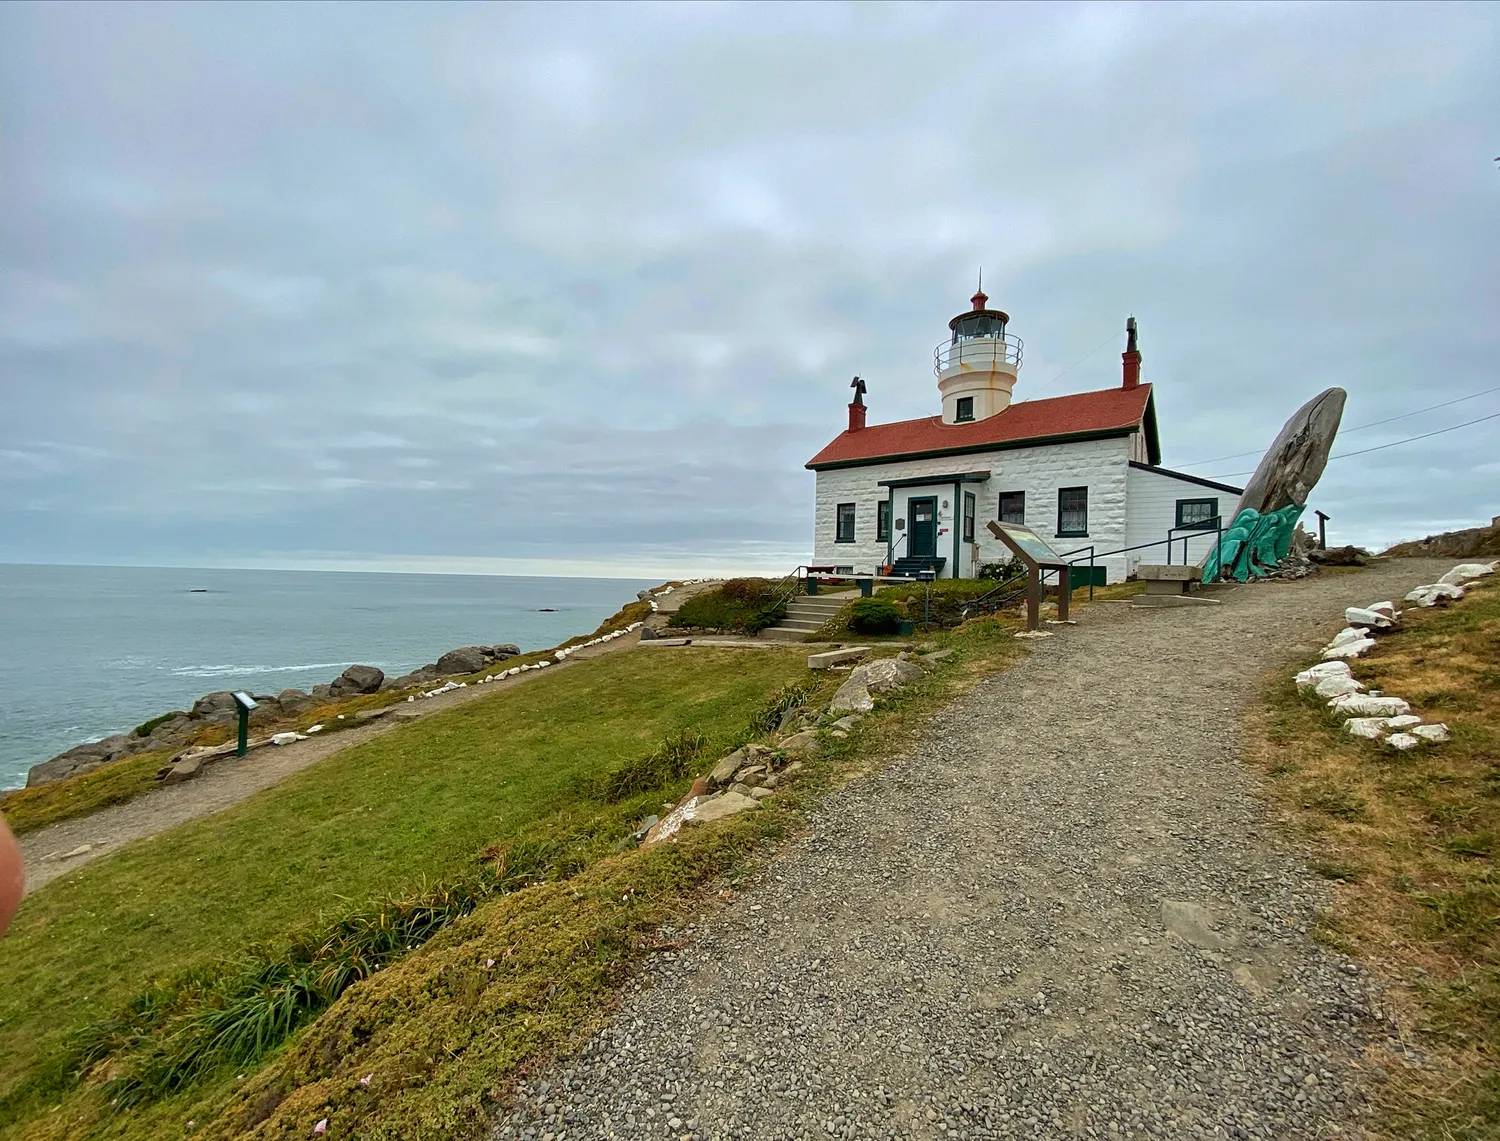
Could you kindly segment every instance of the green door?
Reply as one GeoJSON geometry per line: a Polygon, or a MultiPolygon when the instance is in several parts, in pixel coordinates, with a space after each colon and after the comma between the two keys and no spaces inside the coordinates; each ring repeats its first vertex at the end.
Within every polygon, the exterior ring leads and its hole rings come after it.
{"type": "Polygon", "coordinates": [[[937,555],[937,501],[935,497],[909,498],[908,507],[910,522],[909,556],[921,558],[931,558],[937,555]]]}

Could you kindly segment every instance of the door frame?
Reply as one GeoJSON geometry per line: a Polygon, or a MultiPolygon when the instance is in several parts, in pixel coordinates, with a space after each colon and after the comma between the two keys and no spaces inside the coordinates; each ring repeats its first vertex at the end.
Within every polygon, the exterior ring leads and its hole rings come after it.
{"type": "Polygon", "coordinates": [[[907,553],[910,557],[925,558],[936,558],[938,542],[938,496],[908,496],[907,505],[908,531],[908,548],[907,553]],[[915,532],[915,505],[926,502],[931,505],[931,549],[923,552],[916,551],[915,532]]]}

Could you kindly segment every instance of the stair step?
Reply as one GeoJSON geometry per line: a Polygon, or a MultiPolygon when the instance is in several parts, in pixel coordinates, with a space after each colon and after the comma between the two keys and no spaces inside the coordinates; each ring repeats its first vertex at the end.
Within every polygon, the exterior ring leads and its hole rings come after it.
{"type": "Polygon", "coordinates": [[[807,640],[808,631],[789,629],[782,627],[771,627],[761,631],[760,637],[767,640],[785,642],[803,642],[807,640]]]}

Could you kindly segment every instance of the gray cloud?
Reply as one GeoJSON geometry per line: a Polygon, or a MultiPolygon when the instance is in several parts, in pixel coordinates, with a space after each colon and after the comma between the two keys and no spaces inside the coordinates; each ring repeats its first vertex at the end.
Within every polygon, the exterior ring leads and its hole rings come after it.
{"type": "MultiPolygon", "coordinates": [[[[517,559],[562,569],[794,563],[809,550],[811,480],[800,464],[841,427],[848,375],[868,377],[876,420],[932,413],[931,351],[984,263],[987,289],[1028,343],[1018,398],[1117,384],[1119,345],[1098,343],[1136,313],[1171,465],[1263,447],[1293,408],[1328,383],[1348,387],[1350,427],[1490,387],[1499,343],[1499,17],[1487,6],[326,6],[11,5],[0,11],[0,99],[8,110],[0,218],[0,559],[196,562],[517,559]]],[[[1331,465],[1318,497],[1340,536],[1376,543],[1494,513],[1496,422],[1331,465]]],[[[1336,450],[1368,447],[1500,409],[1494,396],[1351,435],[1336,450]]],[[[1253,467],[1254,457],[1193,469],[1209,476],[1253,467]]]]}

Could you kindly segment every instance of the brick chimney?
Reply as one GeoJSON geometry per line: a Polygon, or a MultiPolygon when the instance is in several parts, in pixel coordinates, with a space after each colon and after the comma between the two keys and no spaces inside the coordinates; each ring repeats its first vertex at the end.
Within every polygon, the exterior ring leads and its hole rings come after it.
{"type": "Polygon", "coordinates": [[[1123,369],[1123,388],[1128,390],[1138,387],[1140,383],[1140,372],[1142,356],[1137,347],[1137,327],[1135,318],[1132,316],[1127,319],[1127,349],[1122,355],[1123,369]]]}
{"type": "Polygon", "coordinates": [[[856,375],[849,386],[854,389],[855,395],[853,401],[848,405],[849,417],[848,431],[852,433],[865,430],[867,410],[863,400],[864,395],[867,390],[866,383],[856,375]]]}

